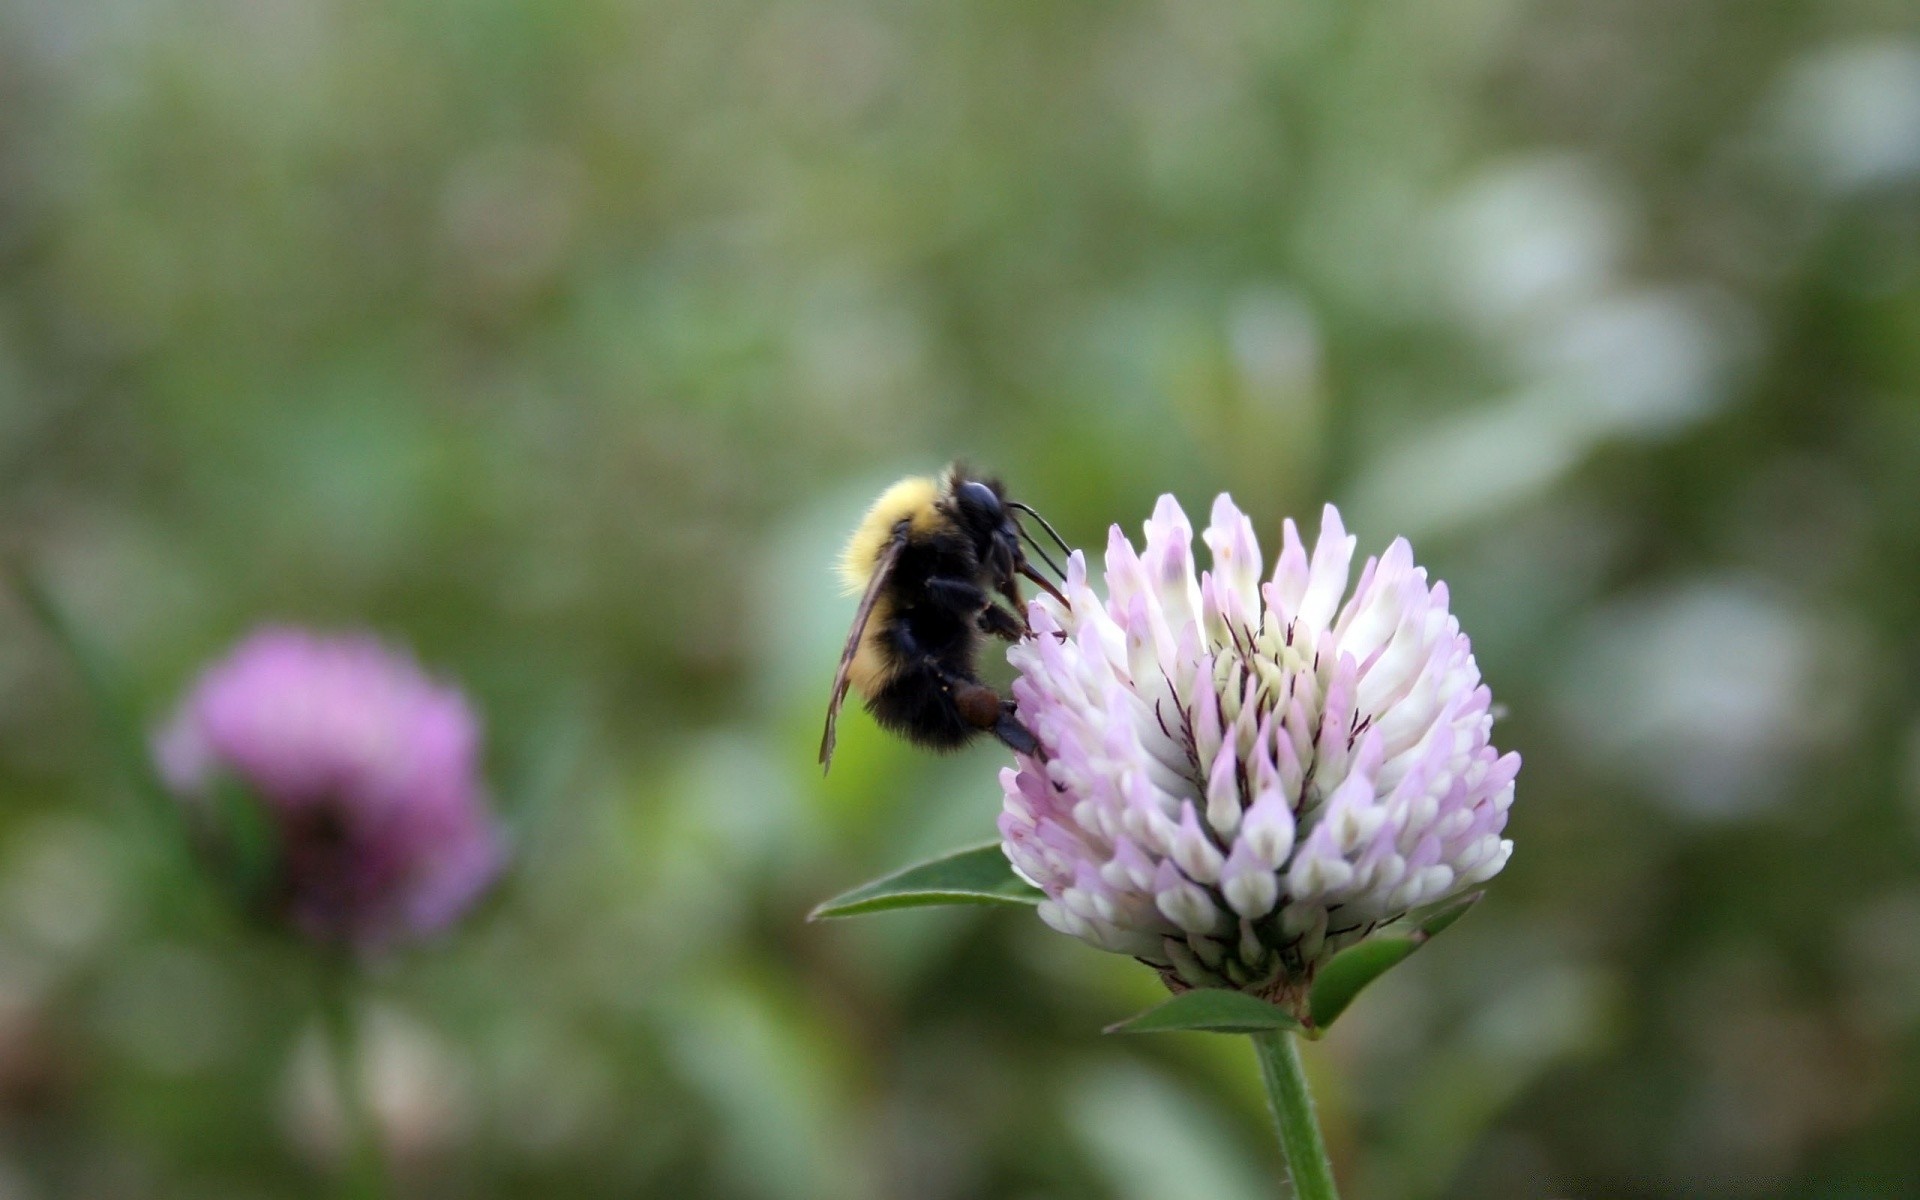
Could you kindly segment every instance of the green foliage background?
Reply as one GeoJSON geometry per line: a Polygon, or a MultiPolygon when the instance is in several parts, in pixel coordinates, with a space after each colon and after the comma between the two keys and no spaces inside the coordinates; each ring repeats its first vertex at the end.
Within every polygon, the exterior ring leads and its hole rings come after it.
{"type": "MultiPolygon", "coordinates": [[[[1102,1039],[1097,1030],[1155,999],[1150,975],[1005,911],[900,913],[825,928],[801,923],[812,903],[919,854],[991,835],[1000,754],[927,759],[851,715],[829,780],[812,763],[822,706],[850,608],[828,571],[839,539],[884,482],[962,456],[994,468],[1090,551],[1171,490],[1195,513],[1230,489],[1269,535],[1335,499],[1373,552],[1401,532],[1451,591],[1506,717],[1497,741],[1524,754],[1512,865],[1474,915],[1364,998],[1308,1060],[1351,1197],[1887,1196],[1920,1191],[1920,15],[1897,0],[1200,0],[750,3],[725,0],[0,0],[0,540],[33,561],[157,721],[199,663],[263,618],[379,629],[466,684],[489,716],[495,789],[520,828],[516,877],[452,945],[390,964],[374,987],[374,1069],[407,1196],[1225,1200],[1276,1194],[1251,1052],[1239,1038],[1102,1039]]],[[[314,1008],[295,961],[224,923],[132,820],[73,678],[18,604],[0,604],[0,1198],[320,1195],[337,1138],[317,1071],[314,1008]]]]}

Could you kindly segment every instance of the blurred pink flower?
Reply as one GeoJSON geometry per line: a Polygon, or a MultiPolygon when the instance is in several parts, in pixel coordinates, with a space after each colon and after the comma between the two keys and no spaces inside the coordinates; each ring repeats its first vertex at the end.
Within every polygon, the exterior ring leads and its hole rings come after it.
{"type": "Polygon", "coordinates": [[[325,636],[291,628],[268,628],[257,631],[203,673],[154,743],[159,772],[165,784],[207,822],[221,819],[212,802],[216,787],[231,779],[260,807],[275,838],[276,875],[271,897],[279,913],[306,937],[370,948],[437,933],[461,915],[496,876],[505,858],[502,834],[488,810],[479,772],[479,722],[460,691],[427,677],[411,658],[366,635],[325,636]]]}
{"type": "Polygon", "coordinates": [[[1042,747],[1004,772],[1003,848],[1014,866],[1047,894],[1039,913],[1051,927],[1157,966],[1171,987],[1236,987],[1298,1010],[1318,967],[1382,923],[1493,877],[1506,863],[1512,843],[1502,838],[1520,759],[1490,746],[1490,696],[1440,583],[1431,586],[1404,539],[1365,564],[1351,596],[1347,592],[1354,543],[1329,505],[1311,559],[1289,519],[1279,560],[1267,581],[1251,522],[1223,495],[1204,534],[1213,569],[1196,575],[1190,522],[1170,495],[1159,500],[1139,554],[1116,526],[1109,537],[1104,601],[1089,588],[1084,555],[1072,555],[1065,590],[1070,608],[1042,595],[1030,605],[1034,636],[1011,649],[1017,710],[1042,747]]]}

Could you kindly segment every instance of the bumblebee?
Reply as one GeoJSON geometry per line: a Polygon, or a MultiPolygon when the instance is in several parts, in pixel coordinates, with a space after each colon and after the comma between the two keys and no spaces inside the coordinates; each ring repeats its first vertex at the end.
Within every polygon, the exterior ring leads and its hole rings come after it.
{"type": "Polygon", "coordinates": [[[832,688],[819,755],[823,768],[829,765],[835,744],[837,715],[849,688],[857,688],[879,725],[933,750],[952,750],[988,732],[1017,752],[1034,753],[1038,742],[1015,715],[1014,705],[978,679],[976,660],[983,635],[1013,641],[1030,634],[1017,579],[1027,579],[1065,603],[1056,586],[1031,566],[1022,547],[1023,537],[1058,575],[1058,568],[1013,515],[1019,511],[1034,517],[1065,551],[1057,533],[1028,506],[1008,499],[999,480],[976,477],[956,463],[938,478],[909,477],[888,488],[865,514],[843,553],[840,570],[848,591],[862,595],[832,688]]]}

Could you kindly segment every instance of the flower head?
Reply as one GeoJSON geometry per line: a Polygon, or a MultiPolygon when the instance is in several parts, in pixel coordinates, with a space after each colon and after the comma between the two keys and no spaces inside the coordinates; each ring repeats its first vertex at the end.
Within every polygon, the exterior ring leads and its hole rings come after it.
{"type": "Polygon", "coordinates": [[[1011,649],[1017,710],[1042,749],[1004,772],[1003,848],[1014,866],[1047,894],[1039,913],[1051,927],[1157,966],[1171,987],[1236,987],[1298,1010],[1319,966],[1381,924],[1494,876],[1512,849],[1502,836],[1520,759],[1490,746],[1490,695],[1440,584],[1430,584],[1403,539],[1366,563],[1348,594],[1354,540],[1329,505],[1311,557],[1289,519],[1279,560],[1266,580],[1252,524],[1223,494],[1204,534],[1212,570],[1196,573],[1190,522],[1170,495],[1159,500],[1139,554],[1116,525],[1108,539],[1105,601],[1089,587],[1084,556],[1075,552],[1067,568],[1067,607],[1042,595],[1029,608],[1034,636],[1011,649]]]}
{"type": "Polygon", "coordinates": [[[459,917],[495,877],[503,861],[503,838],[488,810],[479,774],[479,723],[459,690],[428,678],[411,659],[364,635],[324,636],[289,628],[267,628],[253,634],[201,675],[155,743],[157,765],[166,786],[202,820],[217,821],[211,799],[224,780],[244,787],[274,835],[276,870],[271,899],[280,915],[315,940],[373,947],[437,932],[459,917]]]}

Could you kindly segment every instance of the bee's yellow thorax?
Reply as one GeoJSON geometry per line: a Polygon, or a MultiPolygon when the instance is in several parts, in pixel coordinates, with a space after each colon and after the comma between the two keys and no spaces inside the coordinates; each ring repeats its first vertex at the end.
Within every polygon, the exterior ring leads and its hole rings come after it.
{"type": "Polygon", "coordinates": [[[858,593],[865,588],[881,553],[892,537],[895,526],[902,520],[910,521],[914,536],[931,535],[940,517],[936,505],[941,495],[941,485],[931,477],[909,477],[892,485],[873,503],[848,541],[840,560],[840,572],[845,589],[850,593],[858,593]]]}

